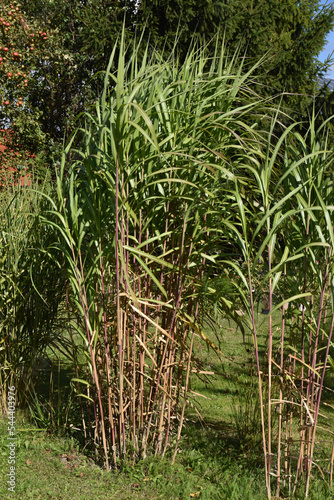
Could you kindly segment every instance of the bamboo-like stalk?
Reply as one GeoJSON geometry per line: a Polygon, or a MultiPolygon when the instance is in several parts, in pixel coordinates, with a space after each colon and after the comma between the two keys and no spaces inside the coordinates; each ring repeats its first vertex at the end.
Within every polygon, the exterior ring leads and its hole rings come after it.
{"type": "Polygon", "coordinates": [[[101,417],[100,421],[97,416],[95,405],[94,406],[96,425],[96,431],[98,431],[99,424],[101,426],[101,430],[104,454],[106,465],[107,470],[109,470],[109,465],[106,436],[104,415],[102,403],[101,393],[98,374],[95,358],[95,353],[93,353],[92,339],[91,338],[88,319],[88,306],[86,290],[84,286],[83,266],[80,251],[79,253],[79,257],[80,275],[79,272],[78,266],[75,260],[75,255],[73,245],[72,246],[72,255],[74,256],[75,266],[79,288],[80,297],[84,313],[84,317],[87,337],[89,345],[91,359],[92,363],[93,379],[97,392],[98,396],[98,401],[101,417]]]}
{"type": "MultiPolygon", "coordinates": [[[[304,456],[305,442],[307,437],[307,433],[304,428],[305,409],[303,404],[304,392],[304,373],[305,351],[305,310],[303,306],[302,310],[301,329],[301,363],[302,361],[301,370],[301,387],[300,394],[301,398],[300,411],[300,449],[296,473],[293,490],[293,496],[295,493],[298,482],[299,475],[302,471],[304,456]]],[[[306,291],[307,265],[308,260],[307,255],[308,249],[306,248],[303,265],[303,286],[302,290],[304,294],[306,291]]],[[[309,234],[310,216],[308,213],[307,218],[306,237],[308,240],[309,234]]],[[[310,193],[309,195],[309,203],[310,201],[310,193]]]]}
{"type": "MultiPolygon", "coordinates": [[[[106,302],[105,297],[104,270],[102,259],[100,260],[101,282],[102,302],[103,314],[104,336],[105,355],[106,367],[107,394],[108,406],[108,412],[110,429],[111,437],[111,446],[114,466],[116,467],[117,462],[116,449],[115,437],[114,418],[114,414],[112,406],[112,399],[113,399],[111,387],[111,381],[110,374],[111,376],[110,361],[110,349],[108,337],[107,322],[106,302]]],[[[103,250],[100,246],[100,252],[103,250]]]]}
{"type": "MultiPolygon", "coordinates": [[[[270,313],[272,309],[272,280],[270,276],[269,281],[269,326],[268,349],[268,463],[267,467],[268,479],[268,489],[271,490],[270,484],[271,482],[271,467],[272,445],[272,430],[271,428],[272,424],[271,408],[272,374],[272,345],[273,341],[272,324],[272,316],[270,313]]],[[[271,247],[272,246],[268,245],[268,272],[271,273],[271,247]]],[[[269,233],[269,226],[270,222],[268,218],[268,225],[267,229],[269,233]]]]}
{"type": "MultiPolygon", "coordinates": [[[[282,435],[282,424],[283,426],[282,412],[283,404],[282,406],[283,394],[283,380],[284,358],[284,346],[285,324],[285,304],[282,308],[281,329],[280,352],[280,369],[279,402],[279,410],[278,433],[278,437],[277,468],[277,483],[276,496],[279,497],[280,493],[280,489],[282,481],[281,474],[281,457],[282,435]]],[[[283,300],[285,297],[285,292],[286,270],[286,263],[284,266],[284,287],[283,300]]]]}
{"type": "Polygon", "coordinates": [[[253,301],[253,294],[252,292],[253,288],[250,269],[250,263],[248,260],[248,280],[250,300],[253,334],[255,349],[257,370],[259,391],[260,407],[261,422],[262,436],[262,443],[265,461],[265,468],[266,486],[268,499],[270,500],[271,497],[270,484],[268,480],[268,464],[267,447],[265,431],[264,410],[263,402],[262,385],[259,356],[257,336],[255,321],[255,311],[253,301]]]}
{"type": "MultiPolygon", "coordinates": [[[[72,332],[72,328],[69,328],[69,333],[71,341],[72,351],[72,356],[76,378],[79,379],[79,371],[78,367],[76,351],[72,332]]],[[[85,441],[86,441],[88,436],[87,433],[87,428],[84,414],[84,410],[82,398],[83,397],[79,396],[79,402],[82,422],[85,441]]],[[[68,290],[65,283],[65,290],[67,314],[68,323],[70,324],[70,312],[69,307],[68,290]]],[[[77,392],[79,393],[78,386],[79,386],[78,381],[76,384],[77,388],[77,392]]]]}
{"type": "Polygon", "coordinates": [[[333,473],[334,455],[334,440],[333,440],[331,456],[330,461],[330,479],[329,483],[331,489],[333,485],[333,473]]]}

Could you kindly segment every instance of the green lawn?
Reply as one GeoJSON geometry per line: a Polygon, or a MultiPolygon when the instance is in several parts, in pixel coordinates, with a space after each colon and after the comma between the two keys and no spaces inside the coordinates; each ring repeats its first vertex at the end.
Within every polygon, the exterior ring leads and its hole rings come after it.
{"type": "MultiPolygon", "coordinates": [[[[226,321],[222,321],[218,342],[212,332],[208,335],[219,347],[224,356],[221,363],[217,355],[207,350],[206,341],[197,338],[197,351],[202,370],[216,373],[201,380],[193,376],[191,386],[192,391],[179,453],[175,464],[170,466],[170,449],[165,458],[150,458],[133,466],[127,466],[120,472],[106,472],[95,465],[92,459],[84,455],[74,437],[60,438],[32,425],[24,414],[20,413],[16,428],[17,443],[16,450],[16,484],[15,493],[9,492],[6,483],[9,470],[8,459],[8,436],[5,419],[0,419],[0,467],[3,479],[0,484],[0,499],[59,499],[84,500],[97,499],[188,499],[192,498],[242,500],[261,500],[266,498],[265,490],[262,455],[256,451],[260,437],[258,424],[254,425],[252,416],[258,412],[258,405],[250,397],[250,384],[255,383],[255,379],[251,377],[253,348],[251,338],[246,337],[243,343],[242,334],[226,321]],[[203,420],[199,417],[195,407],[200,413],[203,420]]],[[[315,500],[334,498],[334,494],[329,491],[323,481],[313,480],[310,497],[315,500]]],[[[260,337],[260,348],[264,351],[263,337],[260,337]]],[[[265,333],[265,325],[261,331],[265,333]]]]}

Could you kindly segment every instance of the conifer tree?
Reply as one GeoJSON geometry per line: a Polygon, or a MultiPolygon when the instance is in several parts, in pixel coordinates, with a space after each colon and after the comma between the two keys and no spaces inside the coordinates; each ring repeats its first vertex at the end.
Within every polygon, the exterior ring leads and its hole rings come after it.
{"type": "Polygon", "coordinates": [[[324,46],[327,35],[334,26],[334,5],[323,6],[319,0],[123,0],[116,2],[109,0],[51,0],[47,2],[40,0],[22,0],[27,14],[40,22],[45,19],[52,30],[57,31],[59,50],[54,51],[49,64],[44,65],[43,88],[34,93],[33,101],[36,108],[43,109],[42,126],[44,131],[57,140],[70,133],[75,116],[89,105],[99,93],[103,82],[103,73],[125,20],[126,39],[133,39],[142,35],[150,40],[152,50],[164,51],[166,57],[178,39],[177,50],[181,62],[185,57],[191,42],[198,39],[208,43],[208,50],[215,50],[215,41],[210,42],[216,35],[226,42],[230,56],[238,49],[241,57],[245,55],[245,63],[251,65],[264,58],[256,76],[256,91],[265,97],[286,93],[284,102],[288,111],[293,117],[305,115],[319,84],[319,77],[326,69],[316,58],[324,46]]]}
{"type": "Polygon", "coordinates": [[[261,94],[268,95],[284,92],[295,95],[286,100],[290,107],[296,111],[303,111],[310,102],[310,97],[299,97],[313,95],[318,85],[319,77],[326,69],[326,65],[320,63],[316,58],[326,43],[326,37],[334,25],[334,4],[322,5],[319,0],[213,0],[142,0],[138,14],[141,25],[146,24],[146,28],[152,38],[152,43],[158,47],[171,47],[179,30],[181,57],[185,55],[190,42],[196,35],[207,42],[219,31],[222,38],[224,37],[232,54],[239,46],[241,54],[245,53],[250,65],[264,57],[265,61],[260,68],[258,80],[261,85],[261,94]]]}

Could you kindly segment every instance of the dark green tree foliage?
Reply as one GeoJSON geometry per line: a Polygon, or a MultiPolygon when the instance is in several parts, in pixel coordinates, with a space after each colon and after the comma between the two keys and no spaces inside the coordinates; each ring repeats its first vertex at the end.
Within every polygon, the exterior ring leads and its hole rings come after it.
{"type": "Polygon", "coordinates": [[[253,59],[265,53],[268,47],[270,59],[264,65],[263,82],[268,86],[265,91],[268,95],[274,90],[278,92],[285,92],[295,95],[286,100],[294,110],[303,112],[317,88],[319,75],[326,67],[315,59],[325,45],[326,36],[333,27],[334,15],[333,7],[324,8],[319,6],[319,1],[309,0],[297,2],[292,0],[259,3],[260,7],[254,13],[249,11],[250,16],[245,16],[245,33],[249,32],[249,44],[247,53],[253,59]],[[301,94],[309,97],[301,98],[301,94]]]}
{"type": "Polygon", "coordinates": [[[178,37],[178,49],[181,60],[188,51],[190,41],[199,37],[207,42],[216,35],[221,28],[224,18],[229,17],[233,12],[233,6],[223,5],[221,1],[203,0],[165,0],[161,1],[157,0],[143,0],[139,5],[137,16],[137,25],[146,31],[146,36],[150,38],[153,46],[159,49],[164,49],[171,50],[175,43],[176,37],[178,37]]]}
{"type": "Polygon", "coordinates": [[[95,100],[102,88],[103,82],[103,72],[107,66],[111,52],[122,29],[124,18],[126,19],[128,36],[132,36],[128,27],[132,28],[132,3],[127,0],[123,2],[114,2],[98,0],[84,1],[76,1],[58,0],[49,2],[30,0],[24,2],[25,8],[31,16],[47,20],[51,30],[58,30],[61,47],[59,52],[55,51],[54,56],[49,65],[44,68],[44,79],[32,98],[36,107],[45,111],[41,123],[42,128],[56,141],[62,140],[64,134],[67,139],[73,127],[73,120],[95,100]]]}
{"type": "MultiPolygon", "coordinates": [[[[140,5],[138,16],[142,25],[144,20],[154,43],[160,48],[164,46],[171,47],[175,39],[176,33],[180,30],[180,48],[184,57],[189,43],[196,34],[207,42],[219,31],[222,38],[224,35],[233,54],[238,46],[243,54],[246,50],[247,57],[251,65],[262,57],[267,58],[261,67],[258,80],[263,86],[261,94],[270,95],[284,91],[288,93],[313,95],[316,88],[318,75],[326,68],[315,59],[325,44],[326,36],[334,26],[334,6],[331,4],[326,7],[322,6],[319,0],[223,0],[216,1],[208,0],[190,0],[186,2],[179,0],[148,1],[144,0],[140,5]]],[[[296,96],[287,100],[291,107],[303,110],[310,100],[296,96]]]]}
{"type": "Polygon", "coordinates": [[[41,0],[25,0],[22,5],[30,16],[48,23],[51,30],[57,30],[59,35],[58,46],[48,64],[44,64],[44,74],[30,99],[37,109],[42,109],[41,124],[43,131],[58,142],[64,134],[68,137],[73,127],[74,118],[91,104],[101,91],[104,72],[125,20],[126,41],[142,35],[150,40],[152,50],[164,50],[166,57],[178,38],[177,51],[181,62],[185,58],[190,43],[196,40],[208,43],[208,51],[214,50],[216,40],[210,41],[216,36],[226,40],[231,55],[239,48],[240,57],[246,53],[246,64],[253,65],[255,61],[264,58],[255,78],[258,83],[254,89],[263,96],[272,96],[284,92],[288,94],[284,100],[290,114],[294,116],[305,113],[315,93],[319,75],[326,68],[316,60],[334,23],[334,5],[323,7],[318,0],[144,0],[137,2],[130,0],[113,1],[107,0],[52,0],[48,2],[41,0]]]}

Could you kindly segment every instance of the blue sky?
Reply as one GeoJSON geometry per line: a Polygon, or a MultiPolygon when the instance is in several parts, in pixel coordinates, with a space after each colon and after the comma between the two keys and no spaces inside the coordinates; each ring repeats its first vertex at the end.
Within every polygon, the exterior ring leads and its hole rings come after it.
{"type": "MultiPolygon", "coordinates": [[[[326,58],[330,53],[334,51],[334,31],[333,31],[328,35],[327,39],[327,43],[323,51],[319,54],[318,59],[323,62],[324,62],[326,58]]],[[[330,78],[334,79],[334,60],[333,63],[331,67],[326,76],[330,78]]],[[[328,4],[333,3],[330,1],[328,2],[322,1],[321,4],[328,4]]],[[[333,56],[334,58],[334,54],[333,52],[333,56]]]]}

